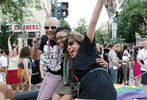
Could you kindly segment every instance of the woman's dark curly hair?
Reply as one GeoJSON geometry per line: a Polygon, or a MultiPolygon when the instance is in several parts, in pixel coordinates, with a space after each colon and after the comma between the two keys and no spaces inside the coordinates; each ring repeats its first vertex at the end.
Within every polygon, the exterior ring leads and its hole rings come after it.
{"type": "Polygon", "coordinates": [[[22,48],[20,52],[20,58],[30,57],[31,55],[31,51],[29,47],[27,46],[26,46],[22,48]]]}

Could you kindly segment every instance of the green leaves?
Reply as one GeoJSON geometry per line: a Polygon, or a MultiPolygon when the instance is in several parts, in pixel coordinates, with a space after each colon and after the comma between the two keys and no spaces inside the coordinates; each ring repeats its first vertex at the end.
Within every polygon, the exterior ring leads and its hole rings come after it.
{"type": "MultiPolygon", "coordinates": [[[[25,22],[25,21],[29,19],[29,16],[32,16],[32,14],[30,10],[27,8],[36,8],[36,10],[40,10],[42,9],[41,5],[40,0],[0,0],[0,6],[1,18],[2,22],[0,22],[3,26],[4,25],[7,23],[14,23],[21,24],[25,22]]],[[[6,31],[7,29],[6,30],[1,28],[0,39],[0,43],[2,43],[5,49],[8,48],[7,45],[7,41],[10,34],[13,34],[10,32],[6,31]]],[[[15,40],[15,37],[14,39],[12,38],[12,43],[14,42],[13,40],[15,40]]],[[[17,38],[17,33],[16,36],[17,38]]]]}
{"type": "Polygon", "coordinates": [[[64,26],[62,27],[67,26],[71,29],[71,28],[69,24],[66,20],[62,19],[61,18],[60,25],[60,26],[64,26]]]}
{"type": "Polygon", "coordinates": [[[146,31],[141,28],[146,27],[147,17],[146,18],[147,14],[147,1],[145,0],[123,0],[122,4],[121,5],[121,9],[122,9],[120,13],[119,14],[118,29],[117,35],[122,38],[125,39],[125,42],[130,43],[136,42],[135,41],[135,32],[137,32],[141,34],[141,35],[146,31]]]}
{"type": "Polygon", "coordinates": [[[33,7],[37,9],[37,10],[41,10],[42,8],[40,4],[40,0],[1,0],[0,5],[1,7],[0,12],[2,12],[2,18],[3,22],[20,22],[18,23],[22,22],[21,23],[23,22],[25,17],[27,17],[24,15],[28,15],[26,14],[28,10],[25,10],[30,7],[33,8],[33,7]]]}
{"type": "Polygon", "coordinates": [[[84,35],[86,34],[87,28],[87,23],[85,19],[83,18],[81,18],[78,23],[78,26],[73,30],[76,32],[78,32],[84,35]]]}

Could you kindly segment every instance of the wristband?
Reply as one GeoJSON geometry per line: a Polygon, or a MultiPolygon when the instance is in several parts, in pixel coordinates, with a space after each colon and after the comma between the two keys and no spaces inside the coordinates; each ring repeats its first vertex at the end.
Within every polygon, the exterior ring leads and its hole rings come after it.
{"type": "Polygon", "coordinates": [[[39,47],[38,45],[37,47],[37,42],[33,41],[33,47],[38,49],[39,47]]]}

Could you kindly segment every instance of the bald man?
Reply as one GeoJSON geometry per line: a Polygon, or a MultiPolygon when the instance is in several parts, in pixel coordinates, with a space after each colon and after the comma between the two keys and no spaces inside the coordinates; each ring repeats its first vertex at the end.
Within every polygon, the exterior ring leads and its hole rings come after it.
{"type": "Polygon", "coordinates": [[[37,58],[43,53],[44,53],[43,63],[43,67],[45,67],[46,71],[46,73],[40,88],[39,93],[37,99],[38,100],[51,100],[51,98],[58,84],[61,79],[62,73],[62,66],[61,66],[63,55],[63,49],[59,48],[56,43],[55,40],[55,33],[58,26],[59,28],[60,23],[59,22],[56,18],[52,17],[51,17],[47,19],[44,25],[45,33],[47,35],[42,36],[41,40],[40,38],[40,34],[38,34],[35,38],[33,43],[32,54],[32,58],[36,59],[37,58]]]}
{"type": "Polygon", "coordinates": [[[141,83],[143,84],[143,88],[147,89],[147,40],[143,42],[142,45],[144,48],[143,49],[139,51],[137,58],[137,62],[140,64],[141,68],[141,75],[142,73],[141,78],[141,83]]]}

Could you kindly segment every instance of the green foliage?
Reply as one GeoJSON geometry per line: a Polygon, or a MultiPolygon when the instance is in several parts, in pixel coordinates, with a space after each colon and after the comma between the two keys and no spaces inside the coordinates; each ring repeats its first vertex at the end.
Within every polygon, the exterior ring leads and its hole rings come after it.
{"type": "Polygon", "coordinates": [[[37,9],[38,10],[40,10],[42,8],[40,4],[40,0],[1,0],[0,5],[0,9],[1,7],[0,12],[2,13],[2,17],[1,15],[3,22],[16,22],[23,23],[24,21],[24,17],[28,17],[28,15],[32,15],[31,12],[26,8],[33,8],[33,7],[37,9]]]}
{"type": "Polygon", "coordinates": [[[75,28],[74,29],[75,32],[78,32],[84,35],[86,34],[87,27],[86,22],[84,18],[81,18],[78,22],[78,26],[75,28]]]}
{"type": "MultiPolygon", "coordinates": [[[[40,4],[40,0],[0,0],[0,8],[1,18],[2,22],[0,22],[2,24],[1,28],[0,39],[0,43],[3,45],[5,49],[8,48],[7,45],[7,41],[10,34],[11,34],[13,33],[8,31],[7,32],[8,28],[6,25],[5,27],[5,23],[15,23],[22,24],[25,20],[25,18],[30,18],[27,16],[32,16],[31,10],[30,12],[28,9],[29,8],[36,8],[37,10],[41,10],[42,8],[40,4]]],[[[17,35],[18,34],[16,34],[12,36],[11,41],[12,44],[16,41],[17,35]]]]}
{"type": "Polygon", "coordinates": [[[121,5],[121,9],[122,9],[120,13],[119,12],[119,16],[118,27],[117,36],[124,39],[126,43],[134,43],[136,38],[135,37],[135,32],[137,32],[141,34],[141,35],[146,33],[147,21],[147,0],[123,0],[122,4],[121,5]],[[143,28],[141,27],[145,27],[145,29],[143,28]]]}
{"type": "Polygon", "coordinates": [[[61,18],[60,25],[61,26],[66,26],[70,28],[71,29],[70,25],[69,24],[66,20],[62,19],[61,18]]]}
{"type": "Polygon", "coordinates": [[[96,43],[104,44],[104,40],[106,42],[110,42],[111,41],[111,37],[108,33],[107,34],[105,30],[98,29],[97,31],[96,29],[95,35],[96,43]]]}

